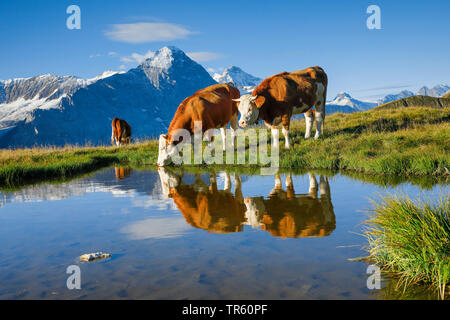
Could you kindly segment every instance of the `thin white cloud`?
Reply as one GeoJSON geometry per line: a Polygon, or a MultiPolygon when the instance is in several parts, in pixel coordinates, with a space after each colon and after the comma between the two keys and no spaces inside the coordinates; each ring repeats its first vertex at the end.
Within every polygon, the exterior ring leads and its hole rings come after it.
{"type": "Polygon", "coordinates": [[[141,43],[161,41],[167,41],[186,38],[189,35],[194,33],[181,26],[169,23],[145,22],[138,22],[140,23],[128,24],[118,24],[112,25],[110,30],[105,31],[105,35],[111,40],[132,43],[141,43]]]}
{"type": "Polygon", "coordinates": [[[109,56],[114,56],[118,54],[117,52],[111,51],[109,52],[108,53],[109,56]]]}
{"type": "Polygon", "coordinates": [[[124,63],[136,63],[136,62],[140,64],[141,63],[145,60],[154,56],[155,52],[148,50],[145,54],[133,53],[129,56],[121,57],[120,60],[124,63]]]}
{"type": "Polygon", "coordinates": [[[192,59],[198,62],[204,62],[218,59],[222,57],[222,55],[218,53],[210,52],[187,52],[186,54],[192,59]]]}
{"type": "Polygon", "coordinates": [[[125,70],[126,68],[126,66],[124,65],[120,65],[119,68],[121,70],[125,70]]]}
{"type": "Polygon", "coordinates": [[[131,63],[135,61],[132,57],[128,57],[129,56],[125,57],[121,57],[120,60],[124,63],[131,63]]]}
{"type": "Polygon", "coordinates": [[[96,54],[92,54],[88,57],[90,58],[93,58],[102,56],[102,54],[98,53],[96,54]]]}
{"type": "Polygon", "coordinates": [[[134,222],[126,226],[121,229],[121,233],[127,234],[128,238],[132,240],[156,239],[167,238],[172,238],[179,237],[188,232],[191,228],[186,222],[184,218],[180,215],[175,216],[158,218],[150,218],[143,220],[134,222]]]}

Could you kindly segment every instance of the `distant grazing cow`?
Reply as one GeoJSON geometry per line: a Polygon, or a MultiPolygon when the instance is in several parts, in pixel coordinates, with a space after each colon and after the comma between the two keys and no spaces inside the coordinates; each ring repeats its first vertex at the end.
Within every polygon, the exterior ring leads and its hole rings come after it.
{"type": "Polygon", "coordinates": [[[224,190],[218,190],[215,173],[210,173],[210,181],[209,186],[204,183],[198,174],[195,177],[195,182],[192,184],[187,184],[182,181],[182,176],[161,167],[158,170],[164,195],[173,199],[175,204],[189,224],[196,228],[207,230],[208,232],[223,233],[238,232],[243,230],[242,226],[245,221],[245,207],[243,200],[241,189],[241,181],[238,175],[235,175],[235,194],[233,195],[231,191],[231,182],[229,174],[225,172],[225,181],[224,190]]]}
{"type": "Polygon", "coordinates": [[[289,141],[289,128],[292,115],[297,114],[305,113],[306,123],[305,139],[310,137],[315,116],[317,122],[317,127],[315,138],[321,137],[322,124],[325,118],[325,108],[327,85],[328,82],[326,74],[322,68],[316,66],[301,70],[289,73],[285,72],[274,75],[266,79],[253,91],[251,95],[244,95],[234,101],[239,102],[238,110],[242,114],[238,124],[243,127],[253,124],[259,120],[263,120],[266,126],[272,129],[272,139],[273,143],[278,144],[278,127],[281,122],[283,129],[283,134],[285,138],[285,146],[287,150],[290,146],[289,141]],[[315,105],[315,115],[312,109],[315,105]]]}
{"type": "MultiPolygon", "coordinates": [[[[237,128],[237,122],[238,114],[237,103],[232,100],[240,97],[240,91],[234,86],[227,84],[216,84],[198,91],[192,96],[185,99],[179,106],[170,124],[169,129],[167,134],[161,134],[159,141],[159,147],[158,166],[163,166],[168,165],[171,161],[171,157],[179,152],[179,146],[177,146],[182,140],[175,138],[177,130],[184,129],[188,131],[191,135],[194,134],[194,122],[199,121],[202,125],[202,133],[210,129],[220,129],[223,141],[223,148],[225,151],[226,145],[226,141],[225,128],[230,122],[232,138],[232,144],[234,149],[234,143],[235,131],[237,128]]],[[[212,136],[207,138],[211,139],[212,136]]]]}
{"type": "Polygon", "coordinates": [[[309,182],[310,180],[309,193],[306,195],[296,195],[293,188],[292,179],[289,174],[286,179],[286,191],[282,190],[281,180],[279,175],[276,176],[275,183],[275,188],[270,192],[268,200],[261,197],[246,198],[244,201],[247,208],[245,215],[248,222],[254,227],[259,227],[269,232],[274,236],[281,237],[317,237],[328,236],[336,228],[336,222],[331,199],[328,181],[326,177],[320,176],[320,198],[317,197],[318,188],[316,179],[314,175],[309,174],[309,182]]]}
{"type": "Polygon", "coordinates": [[[116,145],[119,146],[123,144],[127,144],[132,142],[131,135],[131,128],[129,124],[124,120],[118,119],[119,118],[114,118],[111,125],[112,129],[111,144],[114,144],[114,139],[116,145]]]}

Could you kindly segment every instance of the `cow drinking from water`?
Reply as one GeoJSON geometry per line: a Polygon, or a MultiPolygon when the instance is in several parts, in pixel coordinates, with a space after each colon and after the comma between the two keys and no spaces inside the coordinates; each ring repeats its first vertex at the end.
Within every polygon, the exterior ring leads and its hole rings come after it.
{"type": "Polygon", "coordinates": [[[111,144],[114,144],[114,139],[116,145],[119,146],[123,144],[127,144],[132,142],[131,135],[131,128],[130,126],[125,120],[119,119],[115,117],[111,123],[112,129],[111,144]]]}
{"type": "Polygon", "coordinates": [[[234,147],[235,130],[237,129],[237,122],[238,114],[237,103],[232,99],[238,99],[240,95],[239,90],[234,86],[227,84],[216,84],[198,91],[192,96],[185,99],[179,106],[170,124],[168,133],[160,135],[159,142],[159,147],[158,166],[164,166],[170,164],[172,158],[179,153],[182,140],[177,133],[178,130],[183,129],[193,135],[196,129],[195,124],[200,122],[202,134],[207,132],[207,139],[212,140],[212,129],[221,129],[223,148],[225,152],[226,146],[226,138],[225,129],[229,122],[231,127],[232,146],[234,147]]]}
{"type": "Polygon", "coordinates": [[[322,125],[325,118],[325,108],[327,85],[327,75],[321,67],[316,66],[293,72],[285,72],[274,75],[266,79],[253,91],[251,95],[244,95],[234,101],[239,102],[238,108],[241,115],[239,124],[242,128],[255,123],[259,120],[263,120],[266,126],[272,130],[272,142],[278,144],[278,126],[282,123],[286,149],[290,148],[289,137],[289,128],[292,115],[304,113],[306,121],[306,128],[305,139],[310,138],[314,120],[314,116],[317,121],[317,127],[315,138],[319,138],[322,131],[322,125]],[[311,109],[315,106],[315,112],[311,109]]]}

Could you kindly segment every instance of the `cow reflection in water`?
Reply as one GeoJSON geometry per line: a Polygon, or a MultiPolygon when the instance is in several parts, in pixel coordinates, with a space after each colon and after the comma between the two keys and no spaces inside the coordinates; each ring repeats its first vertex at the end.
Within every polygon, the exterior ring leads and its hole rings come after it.
{"type": "Polygon", "coordinates": [[[210,232],[222,233],[237,232],[242,231],[242,226],[245,221],[245,204],[244,206],[241,190],[241,181],[238,175],[235,175],[235,194],[233,195],[231,191],[231,181],[229,173],[225,173],[225,181],[224,190],[218,190],[215,172],[210,174],[208,187],[201,178],[199,174],[195,175],[195,182],[189,186],[182,181],[182,175],[180,176],[161,167],[159,170],[163,192],[167,196],[173,198],[174,202],[188,223],[194,227],[206,230],[210,232]]]}
{"type": "Polygon", "coordinates": [[[320,182],[319,186],[320,194],[320,198],[317,197],[318,189],[317,180],[313,174],[309,174],[309,194],[296,195],[293,187],[292,178],[290,174],[286,177],[286,191],[282,189],[281,179],[278,173],[275,178],[275,186],[270,193],[268,200],[261,197],[245,198],[245,204],[247,209],[246,216],[248,223],[254,227],[260,227],[277,237],[289,237],[293,238],[304,237],[319,237],[328,236],[336,228],[336,222],[330,195],[330,190],[327,177],[320,176],[320,182]]]}
{"type": "Polygon", "coordinates": [[[231,190],[231,181],[229,173],[225,173],[224,190],[218,190],[216,174],[210,172],[209,186],[200,179],[200,175],[195,175],[195,182],[188,185],[182,181],[183,175],[176,174],[164,168],[158,168],[163,192],[165,196],[173,198],[174,202],[189,224],[195,227],[212,232],[221,233],[238,232],[243,230],[243,225],[248,225],[265,230],[278,237],[296,237],[328,236],[335,228],[335,218],[330,197],[330,191],[327,178],[320,175],[320,198],[317,197],[318,187],[315,175],[309,174],[309,193],[304,195],[295,195],[290,173],[286,179],[286,191],[282,189],[280,176],[276,175],[274,189],[270,192],[268,200],[261,196],[243,199],[241,188],[241,179],[235,174],[235,185],[234,196],[231,190]]]}
{"type": "Polygon", "coordinates": [[[115,175],[117,180],[120,180],[125,178],[129,176],[130,176],[131,172],[132,172],[132,168],[122,167],[115,167],[115,175]]]}

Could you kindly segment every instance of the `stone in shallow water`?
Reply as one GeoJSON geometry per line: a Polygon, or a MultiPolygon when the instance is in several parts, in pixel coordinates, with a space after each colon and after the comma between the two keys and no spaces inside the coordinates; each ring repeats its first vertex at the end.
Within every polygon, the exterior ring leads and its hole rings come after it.
{"type": "Polygon", "coordinates": [[[80,260],[86,261],[89,262],[96,260],[107,258],[111,258],[111,254],[101,252],[97,252],[95,253],[84,254],[80,256],[80,260]]]}

